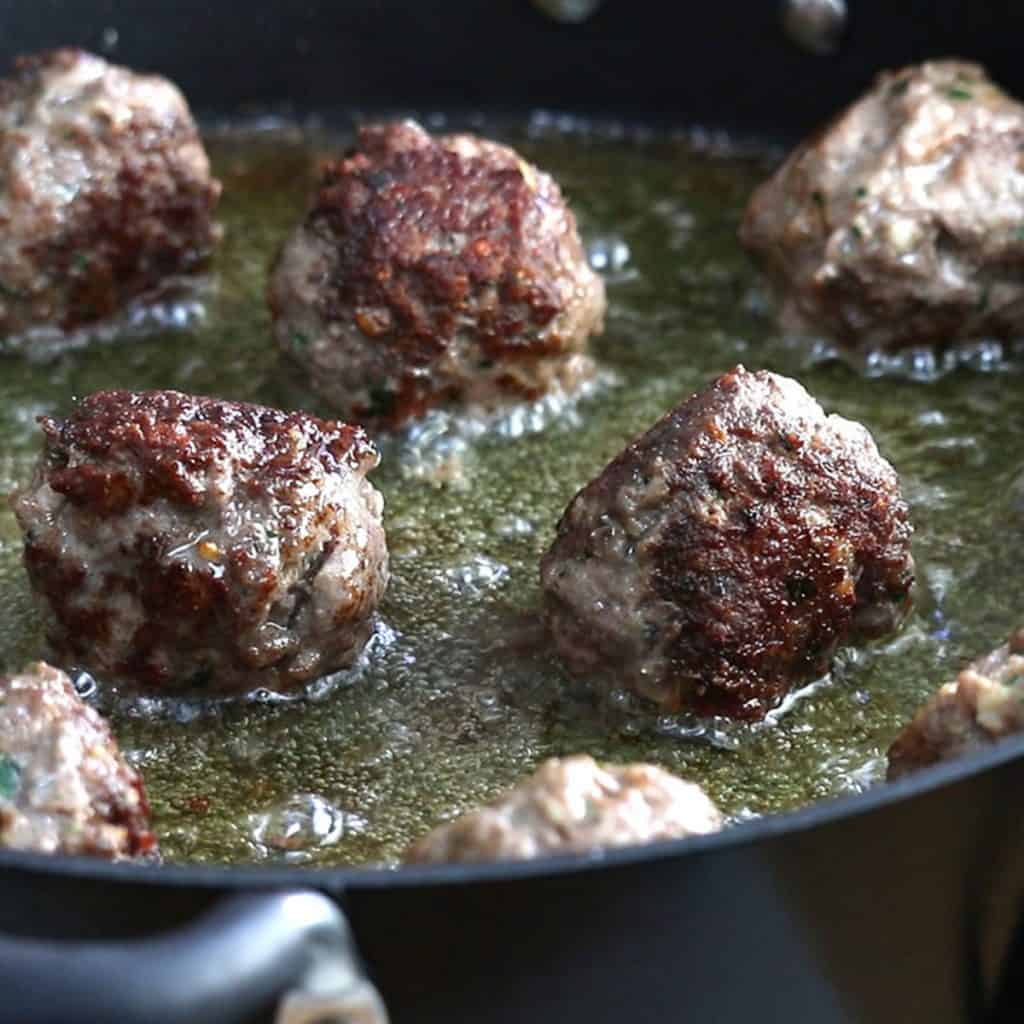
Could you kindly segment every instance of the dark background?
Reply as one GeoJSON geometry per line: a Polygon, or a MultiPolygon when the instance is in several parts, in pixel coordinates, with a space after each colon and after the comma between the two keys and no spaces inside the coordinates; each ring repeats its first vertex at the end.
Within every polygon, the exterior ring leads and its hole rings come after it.
{"type": "Polygon", "coordinates": [[[861,91],[876,69],[952,53],[981,60],[1008,86],[1024,92],[1020,44],[1024,5],[1012,0],[850,0],[849,30],[839,54],[821,58],[802,52],[781,32],[778,0],[610,0],[584,25],[555,24],[525,0],[331,0],[324,2],[115,2],[111,0],[6,0],[0,4],[0,55],[4,64],[15,54],[63,44],[81,45],[124,63],[157,70],[177,81],[200,113],[227,113],[244,109],[343,110],[387,107],[510,110],[542,108],[604,114],[637,113],[785,137],[807,131],[861,91]]]}

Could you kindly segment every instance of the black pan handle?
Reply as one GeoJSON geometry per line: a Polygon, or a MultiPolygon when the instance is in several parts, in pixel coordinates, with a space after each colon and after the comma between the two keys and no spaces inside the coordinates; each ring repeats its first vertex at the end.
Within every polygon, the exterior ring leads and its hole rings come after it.
{"type": "Polygon", "coordinates": [[[250,893],[226,898],[199,919],[175,931],[135,942],[73,942],[30,940],[0,934],[0,1024],[66,1024],[70,1021],[133,1024],[234,1024],[272,1019],[278,1024],[386,1024],[388,1017],[378,994],[362,972],[346,920],[337,906],[327,896],[311,891],[250,893]]]}

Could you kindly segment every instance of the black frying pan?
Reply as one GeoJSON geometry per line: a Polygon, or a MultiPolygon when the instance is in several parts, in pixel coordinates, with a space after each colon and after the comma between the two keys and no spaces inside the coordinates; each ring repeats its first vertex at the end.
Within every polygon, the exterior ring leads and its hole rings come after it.
{"type": "MultiPolygon", "coordinates": [[[[45,1021],[245,1021],[269,1018],[283,992],[336,995],[367,1022],[379,1011],[365,969],[395,1022],[650,1021],[791,1021],[837,1024],[1020,1020],[1024,1009],[1024,932],[1016,931],[1024,892],[1024,821],[1013,812],[1024,781],[1024,740],[862,795],[744,825],[717,836],[610,853],[598,859],[561,858],[526,864],[382,871],[180,867],[150,868],[0,853],[0,1020],[27,1024],[45,1021]]],[[[865,86],[873,70],[949,52],[982,60],[1009,88],[1024,92],[1015,45],[1024,14],[1012,3],[853,2],[849,32],[839,55],[823,59],[802,53],[779,31],[776,4],[763,1],[701,5],[608,2],[589,22],[571,28],[548,21],[522,0],[409,5],[388,1],[291,5],[202,3],[121,6],[110,1],[4,5],[2,58],[64,43],[101,49],[106,29],[117,29],[119,62],[157,69],[179,82],[199,111],[222,112],[284,104],[299,112],[341,95],[368,109],[408,105],[518,111],[539,106],[699,122],[777,138],[802,134],[865,86]]]]}

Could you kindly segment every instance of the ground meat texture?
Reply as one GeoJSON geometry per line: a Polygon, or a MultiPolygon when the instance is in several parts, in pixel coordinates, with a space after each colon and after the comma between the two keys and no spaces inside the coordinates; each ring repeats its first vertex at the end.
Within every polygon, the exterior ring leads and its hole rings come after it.
{"type": "Polygon", "coordinates": [[[741,240],[768,274],[780,297],[782,323],[785,328],[824,334],[853,347],[892,350],[911,345],[1020,335],[1024,318],[1024,107],[1001,92],[977,65],[947,59],[880,75],[869,92],[788,158],[777,173],[753,194],[741,230],[741,240]]]}
{"type": "Polygon", "coordinates": [[[363,127],[354,154],[326,166],[310,213],[285,244],[272,273],[268,294],[277,343],[307,372],[312,386],[346,418],[395,424],[438,404],[461,403],[490,407],[509,397],[533,399],[558,387],[570,391],[593,367],[584,353],[587,336],[602,329],[605,306],[604,284],[587,263],[573,216],[554,181],[504,146],[469,135],[431,136],[413,121],[363,127]]]}
{"type": "Polygon", "coordinates": [[[700,786],[682,780],[660,768],[643,764],[601,766],[587,755],[544,761],[533,775],[485,807],[470,812],[437,828],[411,847],[405,857],[407,862],[468,862],[531,858],[554,853],[576,852],[712,833],[722,828],[722,815],[700,786]]]}
{"type": "Polygon", "coordinates": [[[155,852],[156,840],[148,825],[148,809],[141,778],[122,756],[106,722],[81,700],[67,675],[44,663],[35,663],[19,674],[0,678],[0,846],[49,853],[84,854],[110,858],[128,857],[155,852]]]}
{"type": "Polygon", "coordinates": [[[352,663],[370,635],[373,615],[389,576],[380,495],[364,477],[379,457],[361,428],[256,406],[164,391],[135,393],[108,390],[85,398],[65,421],[44,418],[45,449],[33,481],[15,500],[15,511],[25,536],[25,564],[43,610],[47,639],[57,660],[156,690],[248,691],[261,686],[280,691],[352,663]]]}
{"type": "Polygon", "coordinates": [[[673,410],[611,462],[568,506],[541,566],[545,614],[552,642],[569,669],[610,689],[626,688],[671,712],[682,710],[759,719],[794,685],[824,674],[839,643],[886,634],[903,618],[913,578],[908,513],[896,476],[863,426],[825,413],[797,382],[763,371],[750,373],[738,366],[673,410]]]}
{"type": "Polygon", "coordinates": [[[208,161],[185,100],[175,86],[160,77],[137,74],[82,51],[64,49],[17,61],[14,76],[0,84],[0,338],[45,323],[68,330],[106,317],[131,298],[153,290],[165,277],[195,268],[206,258],[218,234],[211,218],[221,187],[211,176],[208,161]]]}
{"type": "Polygon", "coordinates": [[[991,744],[1007,735],[1024,732],[1024,629],[1017,631],[1008,642],[961,671],[955,681],[945,684],[920,710],[894,741],[888,752],[888,779],[894,779],[934,763],[949,760],[991,744]]]}

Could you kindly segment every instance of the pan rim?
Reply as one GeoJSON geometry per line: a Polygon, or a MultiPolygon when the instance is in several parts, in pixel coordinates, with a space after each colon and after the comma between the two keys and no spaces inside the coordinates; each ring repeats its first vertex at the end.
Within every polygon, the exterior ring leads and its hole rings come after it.
{"type": "Polygon", "coordinates": [[[230,890],[280,888],[305,888],[337,893],[446,888],[582,875],[649,862],[713,854],[795,834],[805,833],[924,798],[1024,758],[1024,736],[1014,736],[986,748],[890,782],[881,783],[865,791],[824,800],[793,810],[773,813],[732,826],[717,833],[615,848],[584,854],[555,854],[528,860],[387,867],[335,867],[244,864],[153,864],[112,862],[97,858],[0,849],[0,886],[14,874],[98,881],[118,885],[150,885],[230,890]]]}

